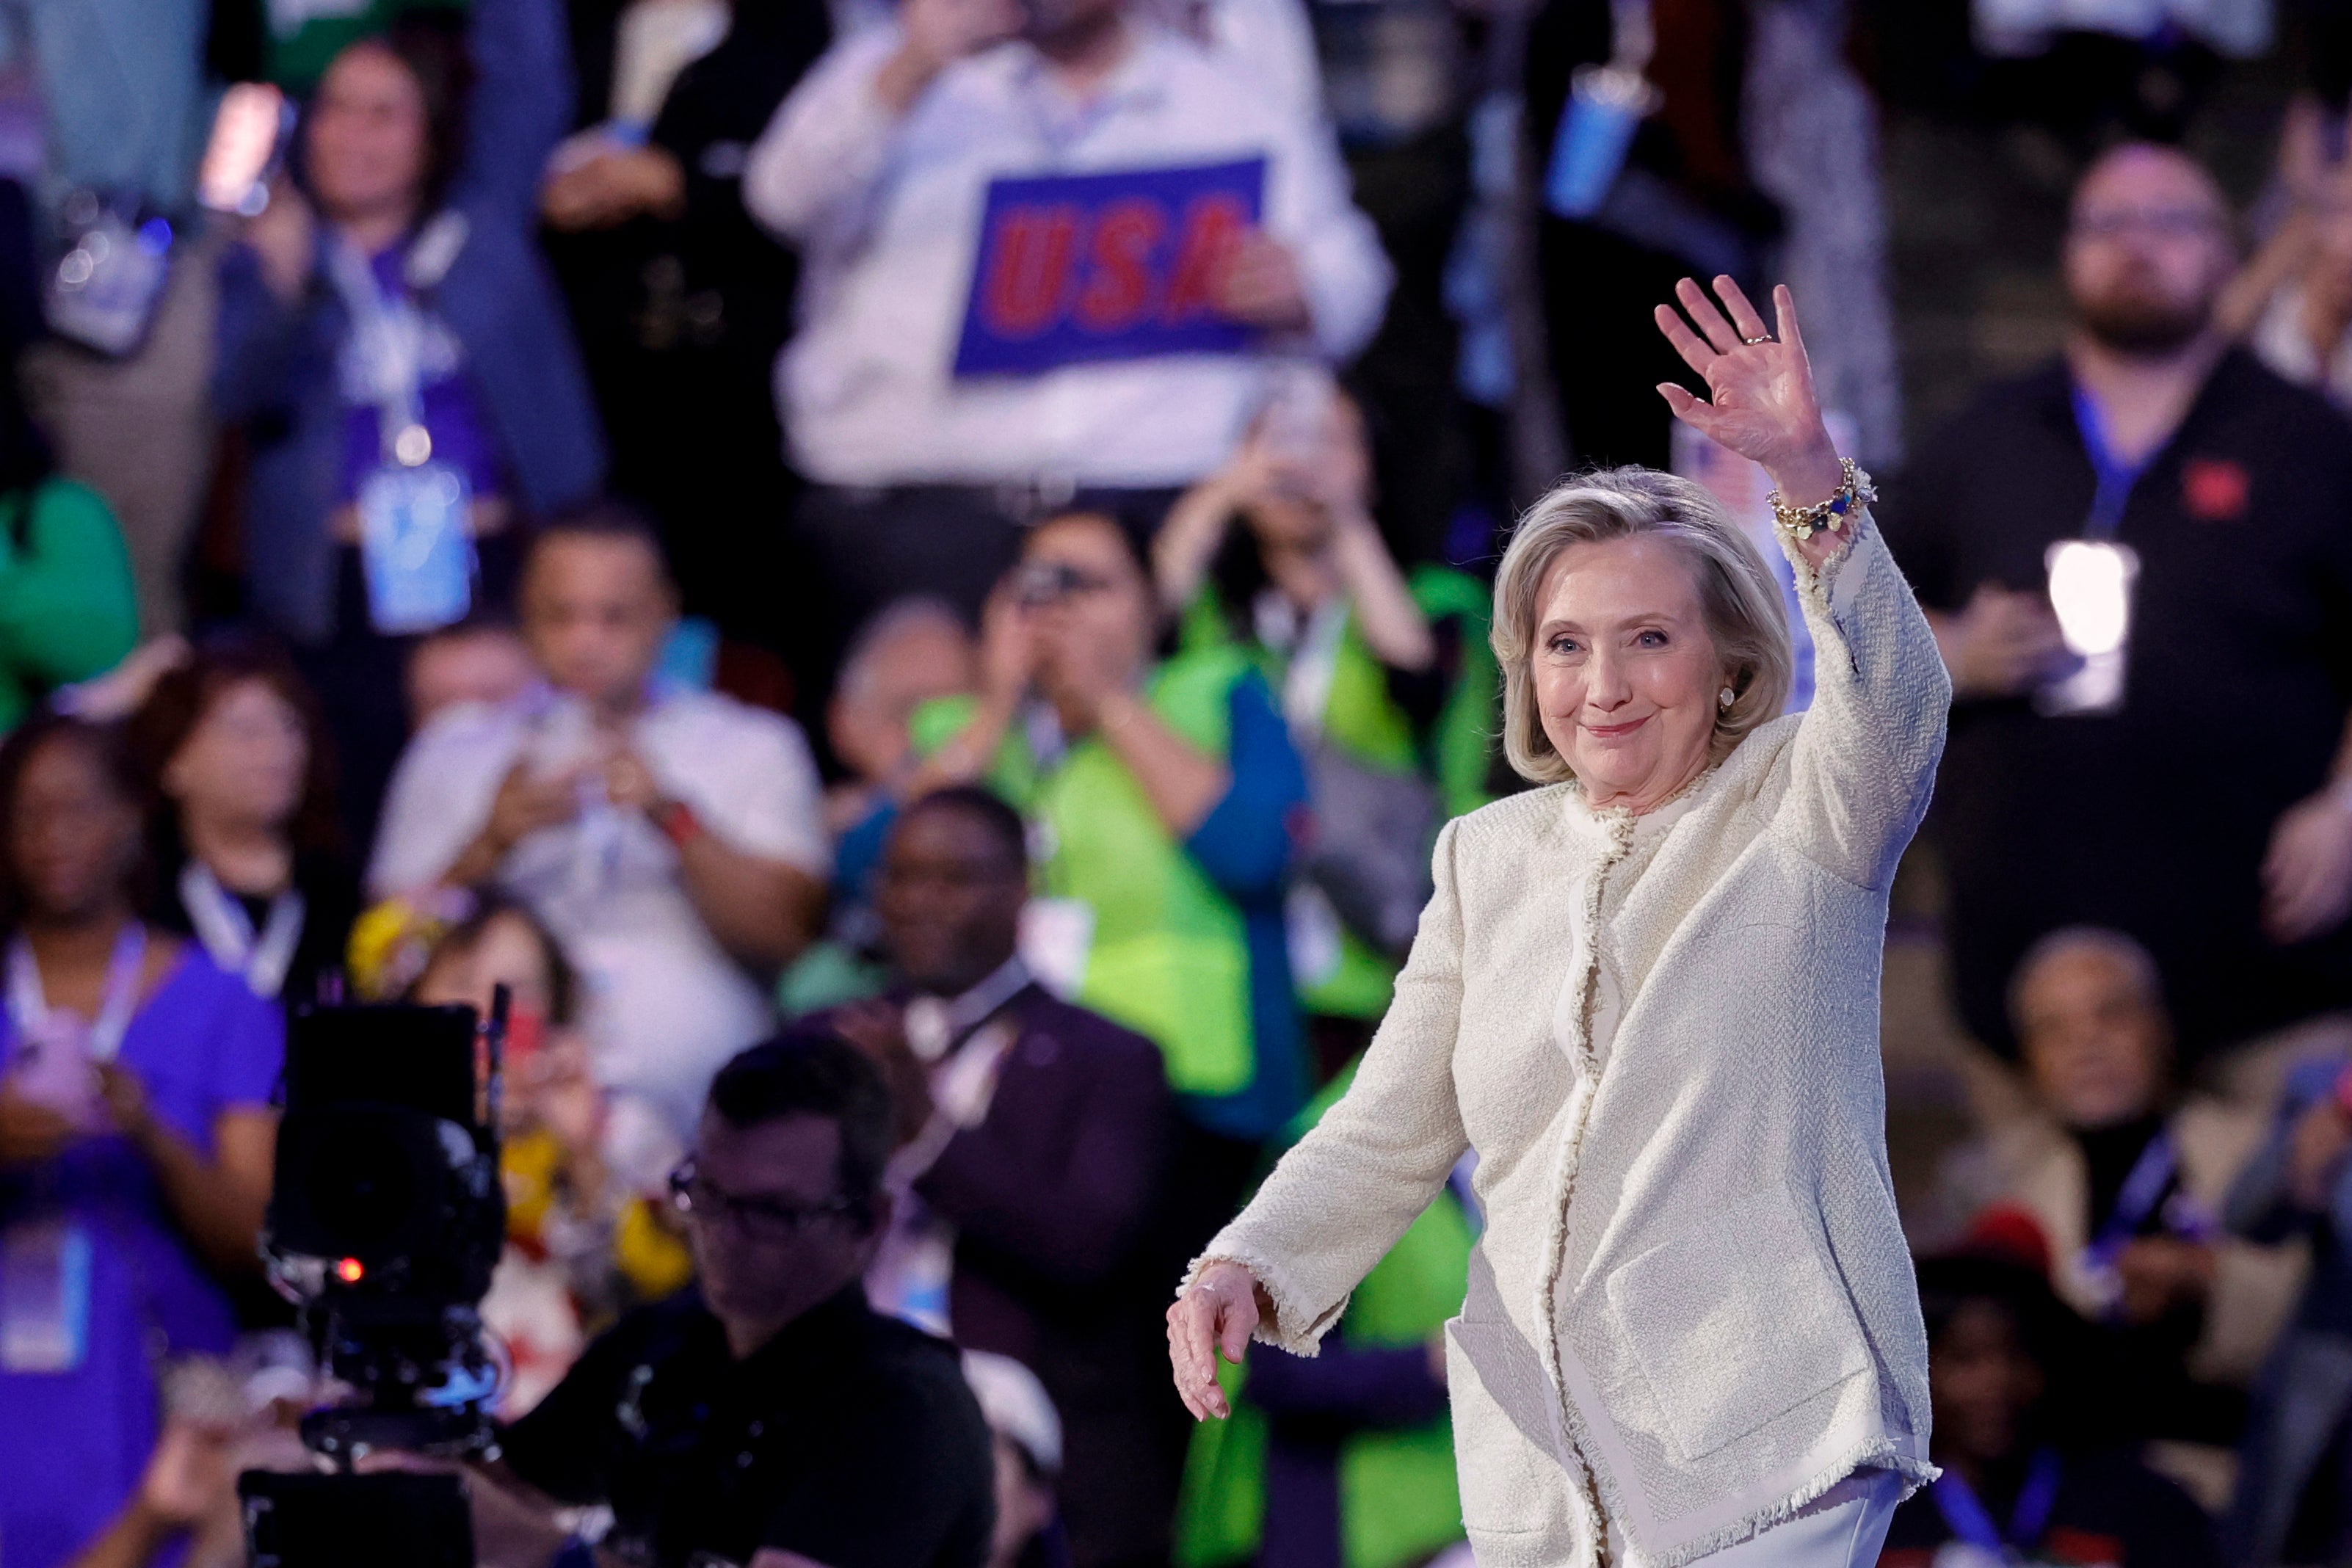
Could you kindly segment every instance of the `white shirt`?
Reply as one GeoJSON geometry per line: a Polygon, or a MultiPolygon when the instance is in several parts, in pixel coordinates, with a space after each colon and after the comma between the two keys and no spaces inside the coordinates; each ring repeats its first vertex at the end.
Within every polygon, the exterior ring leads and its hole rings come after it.
{"type": "Polygon", "coordinates": [[[1265,228],[1298,259],[1314,324],[1309,351],[1338,361],[1360,349],[1379,324],[1392,275],[1370,223],[1349,201],[1347,178],[1328,133],[1222,57],[1147,23],[1130,20],[1132,50],[1090,102],[1073,100],[1027,43],[1007,43],[947,68],[901,118],[876,96],[875,77],[900,43],[891,25],[839,42],[783,103],[750,155],[742,184],[747,208],[803,250],[803,325],[778,362],[777,394],[801,468],[829,483],[1064,481],[1094,485],[1170,486],[1190,483],[1222,465],[1262,399],[1271,353],[1163,358],[1068,366],[1029,377],[956,384],[950,379],[988,184],[993,177],[1202,163],[1265,155],[1265,228]]]}
{"type": "MultiPolygon", "coordinates": [[[[616,809],[604,801],[600,779],[583,779],[580,815],[518,842],[495,875],[499,889],[530,907],[556,936],[585,981],[585,1020],[598,1080],[610,1091],[644,1097],[677,1130],[690,1131],[711,1076],[733,1053],[761,1038],[774,1023],[769,998],[709,933],[683,885],[676,847],[642,814],[616,809]]],[[[700,827],[738,850],[825,876],[829,864],[816,773],[801,733],[791,721],[705,691],[674,690],[662,693],[635,719],[630,740],[667,797],[688,805],[700,827]]],[[[391,786],[368,882],[373,896],[386,897],[435,884],[485,826],[501,781],[520,757],[548,775],[578,764],[594,740],[585,703],[541,686],[504,705],[466,704],[436,718],[408,746],[391,786]]]]}

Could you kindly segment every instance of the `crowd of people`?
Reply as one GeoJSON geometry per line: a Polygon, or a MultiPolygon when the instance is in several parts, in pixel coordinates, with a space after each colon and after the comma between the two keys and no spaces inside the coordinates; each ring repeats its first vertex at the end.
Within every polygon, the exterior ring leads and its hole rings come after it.
{"type": "Polygon", "coordinates": [[[845,1568],[1412,1568],[1465,1552],[1444,1352],[1486,1219],[1463,1167],[1372,1270],[1313,1360],[1263,1343],[1220,1374],[1230,1417],[1194,1426],[1170,1382],[1161,1315],[1187,1263],[1350,1086],[1416,935],[1440,826],[1529,786],[1510,758],[1492,574],[1513,513],[1569,469],[1638,463],[1698,479],[1764,540],[1759,471],[1676,426],[1655,385],[1698,386],[1652,321],[1685,276],[1795,286],[1830,429],[1878,479],[1877,525],[1932,624],[1953,702],[1922,849],[1979,1122],[1903,1200],[1931,1352],[1936,1481],[1897,1510],[1884,1563],[2210,1568],[2352,1561],[2352,30],[2323,5],[2284,13],[2302,72],[2257,199],[2236,205],[2146,96],[2266,47],[2270,7],[1976,5],[1984,77],[2093,60],[2072,157],[2063,354],[1905,443],[1868,82],[1843,5],[1802,0],[369,0],[4,4],[4,96],[42,131],[0,210],[0,1568],[240,1563],[236,1471],[303,1464],[291,1424],[328,1390],[259,1262],[289,1016],[313,1003],[512,1001],[501,1129],[509,1235],[483,1315],[503,1348],[499,1458],[471,1475],[483,1562],[845,1568]]]}

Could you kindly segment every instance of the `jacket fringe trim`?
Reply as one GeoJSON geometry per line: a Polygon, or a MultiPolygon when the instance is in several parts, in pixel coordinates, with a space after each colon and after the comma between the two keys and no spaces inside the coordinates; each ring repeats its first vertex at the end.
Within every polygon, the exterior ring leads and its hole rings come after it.
{"type": "Polygon", "coordinates": [[[1254,1340],[1309,1359],[1318,1356],[1321,1339],[1344,1313],[1352,1297],[1352,1292],[1319,1317],[1308,1316],[1279,1268],[1264,1258],[1233,1253],[1203,1254],[1189,1265],[1175,1294],[1180,1298],[1189,1291],[1202,1272],[1214,1263],[1232,1263],[1246,1269],[1265,1291],[1275,1309],[1271,1321],[1261,1321],[1253,1333],[1254,1340]]]}
{"type": "Polygon", "coordinates": [[[1678,1568],[1746,1541],[1790,1519],[1863,1468],[1882,1468],[1903,1477],[1905,1500],[1940,1476],[1939,1467],[1901,1451],[1893,1438],[1881,1435],[1859,1442],[1816,1477],[1777,1502],[1654,1560],[1657,1568],[1678,1568]]]}
{"type": "Polygon", "coordinates": [[[1600,959],[1600,918],[1606,879],[1633,849],[1635,817],[1622,809],[1595,814],[1609,841],[1584,889],[1581,941],[1571,982],[1576,998],[1573,1046],[1580,1074],[1572,1121],[1560,1148],[1552,1180],[1554,1205],[1548,1233],[1540,1295],[1533,1321],[1545,1327],[1537,1342],[1555,1405],[1569,1439],[1570,1459],[1580,1483],[1577,1489],[1596,1548],[1604,1530],[1602,1510],[1609,1505],[1612,1484],[1591,1459],[1592,1446],[1579,1412],[1567,1394],[1559,1345],[1555,1295],[1566,1254],[1570,1212],[1583,1142],[1597,1093],[1600,1066],[1593,1050],[1591,1031],[1600,959]]]}

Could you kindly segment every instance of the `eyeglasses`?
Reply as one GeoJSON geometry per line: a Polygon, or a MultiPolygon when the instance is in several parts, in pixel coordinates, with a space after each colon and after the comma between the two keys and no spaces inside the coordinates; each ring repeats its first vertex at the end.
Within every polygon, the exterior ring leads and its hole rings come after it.
{"type": "Polygon", "coordinates": [[[713,1226],[731,1218],[747,1237],[762,1241],[790,1241],[823,1221],[856,1211],[858,1203],[838,1195],[816,1204],[799,1204],[775,1198],[730,1194],[700,1173],[690,1158],[671,1172],[667,1181],[674,1207],[713,1226]]]}
{"type": "Polygon", "coordinates": [[[2117,240],[2139,232],[2162,241],[2206,237],[2221,230],[2222,220],[2210,209],[2199,207],[2161,207],[2158,208],[2119,208],[2084,212],[2074,218],[2070,227],[2074,237],[2104,241],[2117,240]]]}

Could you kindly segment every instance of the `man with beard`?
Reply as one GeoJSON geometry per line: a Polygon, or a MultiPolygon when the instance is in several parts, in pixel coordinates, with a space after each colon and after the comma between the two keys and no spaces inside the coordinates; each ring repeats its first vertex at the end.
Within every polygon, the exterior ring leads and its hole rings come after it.
{"type": "Polygon", "coordinates": [[[2156,954],[2176,1005],[2184,1061],[2342,1005],[2347,995],[2346,912],[2352,904],[2352,747],[2345,730],[2352,686],[2352,430],[2316,396],[2290,385],[2220,336],[2211,310],[2235,261],[2230,210],[2207,172],[2174,149],[2126,144],[2099,158],[2076,188],[2063,259],[2074,320],[2060,363],[1990,390],[1924,448],[1880,510],[1887,537],[1929,612],[1956,689],[1951,729],[1930,822],[1950,878],[1953,972],[1962,1016],[1980,1040],[2012,1050],[2001,988],[2022,952],[2053,928],[2090,923],[2128,931],[2156,954]]]}

